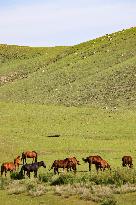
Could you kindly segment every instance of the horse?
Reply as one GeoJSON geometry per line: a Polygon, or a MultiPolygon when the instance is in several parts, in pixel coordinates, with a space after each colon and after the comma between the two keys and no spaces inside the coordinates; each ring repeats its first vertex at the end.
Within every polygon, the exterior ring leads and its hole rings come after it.
{"type": "Polygon", "coordinates": [[[2,177],[4,171],[5,173],[5,178],[8,170],[9,171],[10,171],[11,174],[12,172],[16,171],[16,165],[12,162],[5,162],[7,163],[3,163],[1,166],[1,175],[2,177]]]}
{"type": "Polygon", "coordinates": [[[68,170],[72,171],[72,168],[75,173],[76,171],[76,166],[77,164],[80,165],[79,161],[74,157],[70,157],[63,160],[55,160],[52,165],[50,169],[49,170],[49,171],[54,168],[54,174],[58,173],[59,175],[59,168],[63,168],[64,171],[66,167],[67,171],[70,171],[68,170]]]}
{"type": "Polygon", "coordinates": [[[91,156],[84,158],[81,159],[86,163],[88,162],[89,164],[89,171],[91,171],[91,165],[96,163],[101,160],[102,160],[101,156],[97,155],[93,156],[91,156]]]}
{"type": "Polygon", "coordinates": [[[26,171],[26,175],[30,178],[30,173],[33,172],[34,172],[34,177],[37,177],[37,174],[39,167],[43,166],[42,167],[46,168],[46,163],[45,165],[44,161],[39,161],[41,162],[35,162],[31,164],[24,164],[21,169],[19,173],[21,177],[22,176],[23,177],[24,176],[25,178],[25,173],[26,171]],[[23,173],[24,171],[24,175],[23,173]]]}
{"type": "Polygon", "coordinates": [[[76,170],[76,165],[80,165],[80,162],[75,158],[77,157],[70,157],[65,159],[69,160],[68,161],[67,167],[67,171],[69,171],[69,168],[71,172],[72,170],[73,169],[76,173],[77,168],[76,170]]]}
{"type": "Polygon", "coordinates": [[[60,174],[59,173],[58,169],[61,168],[63,168],[63,170],[66,168],[71,168],[69,167],[68,166],[69,161],[68,158],[67,158],[63,160],[55,160],[52,165],[50,169],[49,170],[49,171],[54,168],[54,174],[58,174],[56,173],[60,174]]]}
{"type": "Polygon", "coordinates": [[[26,158],[32,158],[33,159],[32,162],[34,162],[34,159],[36,163],[37,161],[37,152],[35,151],[25,151],[27,152],[23,152],[22,155],[21,162],[23,159],[23,164],[26,163],[26,158]]]}
{"type": "Polygon", "coordinates": [[[127,167],[132,168],[133,167],[132,158],[131,156],[123,156],[122,159],[122,166],[124,167],[129,166],[127,167]]]}
{"type": "Polygon", "coordinates": [[[103,160],[100,160],[96,162],[95,163],[96,170],[98,173],[99,168],[101,171],[105,171],[103,170],[107,169],[111,170],[111,168],[107,161],[102,159],[103,160]]]}
{"type": "Polygon", "coordinates": [[[20,163],[21,165],[21,160],[20,156],[16,156],[18,157],[14,159],[14,163],[17,168],[18,170],[19,168],[20,163]]]}

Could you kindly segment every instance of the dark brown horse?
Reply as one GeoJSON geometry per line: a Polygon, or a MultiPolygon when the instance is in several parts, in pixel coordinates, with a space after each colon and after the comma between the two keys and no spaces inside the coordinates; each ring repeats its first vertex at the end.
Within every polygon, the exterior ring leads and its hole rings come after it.
{"type": "Polygon", "coordinates": [[[24,176],[25,178],[25,173],[26,171],[26,175],[30,178],[30,173],[33,172],[34,172],[34,177],[37,177],[37,174],[39,167],[43,166],[42,167],[46,168],[46,163],[45,165],[44,161],[39,161],[41,162],[35,162],[31,164],[26,164],[22,166],[20,173],[19,173],[22,178],[24,176]]]}
{"type": "Polygon", "coordinates": [[[3,163],[1,166],[1,177],[5,171],[5,178],[7,173],[9,170],[11,174],[12,172],[16,171],[16,165],[12,162],[5,162],[7,163],[3,163]]]}
{"type": "Polygon", "coordinates": [[[98,155],[94,155],[96,156],[91,156],[84,158],[81,159],[86,163],[88,162],[89,164],[89,171],[91,171],[91,165],[94,164],[95,164],[99,161],[103,159],[98,155]]]}
{"type": "Polygon", "coordinates": [[[98,173],[98,170],[105,171],[103,170],[107,169],[111,170],[111,168],[107,161],[106,161],[102,159],[103,160],[100,160],[96,162],[95,161],[95,166],[98,173]]]}
{"type": "Polygon", "coordinates": [[[35,151],[25,151],[27,152],[23,152],[22,155],[21,162],[23,159],[23,164],[26,163],[26,158],[32,158],[33,159],[32,162],[37,162],[37,152],[35,151]]]}
{"type": "Polygon", "coordinates": [[[131,156],[123,156],[122,159],[122,166],[124,167],[129,166],[127,167],[132,168],[133,167],[132,158],[131,156]]]}

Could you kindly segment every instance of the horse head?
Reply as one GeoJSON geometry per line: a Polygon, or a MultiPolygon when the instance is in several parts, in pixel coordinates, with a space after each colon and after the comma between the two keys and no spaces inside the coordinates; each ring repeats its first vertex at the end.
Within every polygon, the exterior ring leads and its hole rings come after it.
{"type": "Polygon", "coordinates": [[[82,158],[82,159],[86,164],[88,162],[88,158],[82,158]]]}
{"type": "Polygon", "coordinates": [[[44,161],[40,161],[39,163],[38,161],[38,165],[39,167],[42,166],[45,168],[46,168],[46,163],[45,165],[44,161]]]}

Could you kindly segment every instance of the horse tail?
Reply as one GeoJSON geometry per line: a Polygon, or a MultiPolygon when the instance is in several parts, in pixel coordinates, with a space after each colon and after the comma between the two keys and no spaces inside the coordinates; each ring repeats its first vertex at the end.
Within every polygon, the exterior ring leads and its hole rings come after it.
{"type": "Polygon", "coordinates": [[[1,167],[1,175],[2,177],[4,170],[5,172],[4,164],[2,164],[1,167]]]}
{"type": "Polygon", "coordinates": [[[37,156],[38,158],[37,153],[36,151],[31,151],[34,152],[36,154],[35,161],[36,163],[37,161],[37,156]]]}
{"type": "Polygon", "coordinates": [[[54,166],[54,162],[49,170],[50,172],[52,168],[53,169],[54,166]]]}

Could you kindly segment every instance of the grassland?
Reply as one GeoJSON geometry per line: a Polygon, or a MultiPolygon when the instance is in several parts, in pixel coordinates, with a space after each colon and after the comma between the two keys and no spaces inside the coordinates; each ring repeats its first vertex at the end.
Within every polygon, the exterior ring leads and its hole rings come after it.
{"type": "MultiPolygon", "coordinates": [[[[109,162],[113,170],[121,166],[121,159],[123,155],[131,155],[134,159],[134,168],[136,164],[136,140],[135,136],[136,132],[136,65],[136,28],[125,30],[74,46],[70,47],[36,48],[16,46],[0,45],[0,80],[1,84],[0,91],[0,163],[7,161],[12,161],[14,157],[26,150],[37,150],[39,160],[44,160],[47,165],[47,170],[40,168],[39,173],[42,174],[48,173],[49,168],[55,159],[62,159],[68,156],[76,156],[79,160],[81,164],[78,168],[79,174],[88,170],[88,165],[82,161],[82,157],[95,154],[99,154],[109,162]],[[60,134],[59,138],[47,137],[55,134],[60,134]]],[[[2,205],[19,204],[62,204],[83,204],[94,205],[99,203],[88,201],[80,200],[78,196],[73,196],[67,199],[50,193],[35,198],[31,197],[26,194],[16,195],[7,195],[6,191],[0,190],[0,196],[2,200],[2,205]]],[[[135,193],[134,193],[118,194],[114,194],[118,205],[134,205],[135,193]]],[[[91,172],[95,173],[94,166],[91,172]]]]}
{"type": "MultiPolygon", "coordinates": [[[[14,62],[9,66],[3,67],[1,76],[5,77],[4,72],[7,76],[10,70],[14,68],[18,70],[21,68],[21,70],[29,72],[31,70],[30,74],[26,76],[27,77],[19,80],[17,76],[12,82],[4,84],[0,89],[0,96],[1,100],[30,103],[51,104],[56,104],[70,106],[92,105],[97,104],[100,106],[127,106],[135,107],[136,97],[135,99],[136,81],[136,77],[135,73],[136,67],[136,28],[133,28],[109,35],[72,47],[64,47],[50,50],[51,56],[55,60],[48,61],[50,55],[45,58],[45,54],[35,58],[31,58],[25,61],[27,63],[17,66],[14,62]],[[45,64],[47,60],[48,64],[45,64]]],[[[26,74],[15,74],[20,76],[20,75],[24,76],[26,74]]],[[[31,56],[29,50],[28,52],[28,57],[31,56]]],[[[9,76],[13,76],[11,72],[9,76]]],[[[22,60],[18,61],[22,63],[22,60]]]]}

